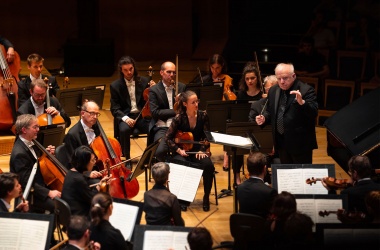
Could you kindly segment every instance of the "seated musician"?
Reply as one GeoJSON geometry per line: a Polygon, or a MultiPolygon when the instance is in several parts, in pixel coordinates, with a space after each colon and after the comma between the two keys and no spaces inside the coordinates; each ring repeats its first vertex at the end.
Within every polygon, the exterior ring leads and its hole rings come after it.
{"type": "MultiPolygon", "coordinates": [[[[22,196],[22,190],[21,186],[19,182],[19,178],[17,174],[8,172],[4,172],[0,174],[0,212],[8,212],[11,207],[11,201],[16,198],[20,197],[21,194],[22,196]]],[[[18,204],[14,210],[14,212],[28,212],[29,210],[29,206],[28,201],[23,201],[19,204],[18,204]]]]}
{"type": "MultiPolygon", "coordinates": [[[[209,117],[205,111],[198,110],[198,105],[199,101],[197,95],[192,91],[187,91],[180,94],[178,104],[178,113],[173,120],[166,134],[166,142],[170,150],[173,154],[173,159],[176,159],[184,161],[189,161],[200,164],[203,168],[203,179],[204,187],[203,208],[204,211],[210,211],[210,206],[209,197],[212,186],[213,176],[215,169],[214,165],[209,156],[210,154],[210,144],[206,142],[206,137],[204,131],[210,131],[209,117]],[[184,150],[187,148],[186,144],[176,143],[176,137],[179,132],[191,132],[194,142],[192,148],[188,151],[184,150]]],[[[187,210],[184,208],[182,204],[182,209],[187,210]]],[[[179,202],[183,204],[183,201],[179,202]]]]}
{"type": "MultiPolygon", "coordinates": [[[[70,163],[74,154],[75,149],[82,145],[89,146],[96,137],[100,135],[100,131],[97,122],[100,115],[99,111],[99,107],[97,103],[93,101],[85,101],[81,107],[80,114],[80,120],[76,124],[72,126],[66,134],[64,138],[64,143],[67,153],[67,157],[69,164],[68,168],[71,168],[70,163]]],[[[95,173],[90,173],[92,178],[102,177],[95,173]]]]}
{"type": "MultiPolygon", "coordinates": [[[[343,215],[348,215],[353,212],[358,213],[362,213],[365,217],[365,221],[368,222],[372,220],[371,216],[368,212],[365,202],[365,198],[367,194],[371,191],[380,191],[380,183],[376,183],[371,179],[372,167],[371,163],[368,157],[359,155],[353,155],[348,162],[349,172],[348,170],[349,175],[350,173],[352,186],[342,190],[340,193],[342,195],[347,195],[348,199],[348,212],[342,215],[337,217],[343,222],[352,222],[351,218],[348,218],[343,215]]],[[[336,193],[336,190],[330,186],[323,177],[322,183],[325,188],[329,190],[329,193],[336,193]]]]}
{"type": "Polygon", "coordinates": [[[126,241],[120,230],[113,227],[109,221],[110,216],[112,215],[113,207],[113,202],[112,198],[109,193],[101,192],[93,197],[91,204],[91,208],[90,213],[91,217],[90,238],[91,241],[97,242],[101,245],[101,249],[115,249],[122,250],[133,249],[133,246],[131,242],[126,241]]]}
{"type": "MultiPolygon", "coordinates": [[[[156,141],[164,137],[172,120],[176,114],[176,112],[173,108],[175,103],[175,92],[180,93],[185,91],[186,85],[178,81],[178,90],[175,90],[175,83],[176,69],[176,65],[171,62],[167,61],[162,64],[161,67],[160,73],[162,80],[160,81],[149,89],[149,102],[152,118],[150,122],[149,129],[149,133],[150,141],[156,141]]],[[[160,141],[160,143],[156,151],[155,155],[158,161],[165,161],[168,152],[168,148],[164,139],[160,141]]]]}
{"type": "Polygon", "coordinates": [[[44,59],[40,55],[33,53],[28,56],[27,61],[27,65],[29,72],[30,70],[30,75],[22,79],[18,83],[18,107],[20,107],[24,102],[28,100],[31,95],[30,90],[30,86],[33,80],[38,79],[43,79],[48,78],[49,92],[50,96],[56,96],[57,91],[60,89],[55,76],[50,76],[42,74],[43,65],[44,59]]]}
{"type": "MultiPolygon", "coordinates": [[[[116,135],[119,139],[122,149],[123,156],[130,160],[130,137],[137,129],[137,133],[142,133],[149,134],[149,125],[150,119],[146,118],[142,116],[142,109],[144,108],[146,101],[143,96],[144,90],[149,87],[149,84],[154,84],[153,80],[150,83],[148,77],[139,76],[134,59],[128,56],[123,56],[119,61],[118,66],[120,74],[120,78],[111,83],[110,88],[111,100],[110,98],[111,107],[111,111],[114,118],[119,129],[119,134],[116,135]]],[[[126,163],[127,168],[131,169],[130,162],[126,163]]]]}
{"type": "Polygon", "coordinates": [[[15,55],[14,47],[12,43],[9,40],[4,37],[0,36],[0,44],[4,46],[6,51],[6,59],[8,63],[12,63],[14,61],[15,55]]]}
{"type": "Polygon", "coordinates": [[[154,164],[151,169],[153,178],[155,183],[152,189],[144,193],[144,205],[143,209],[145,213],[145,220],[148,225],[162,225],[185,226],[184,221],[181,215],[181,211],[179,203],[177,197],[168,190],[168,180],[170,171],[170,167],[167,163],[159,162],[154,164]]]}
{"type": "Polygon", "coordinates": [[[105,184],[113,176],[105,176],[96,186],[90,187],[86,177],[82,174],[86,171],[92,172],[93,167],[97,160],[97,158],[93,150],[87,146],[82,145],[75,150],[71,164],[72,164],[72,168],[68,172],[65,177],[62,190],[62,199],[66,201],[69,205],[71,209],[71,214],[76,215],[89,216],[89,213],[93,196],[101,190],[101,184],[105,184]]]}
{"type": "Polygon", "coordinates": [[[46,97],[48,85],[41,79],[37,79],[32,81],[30,85],[30,91],[31,97],[27,100],[19,107],[17,111],[17,115],[26,114],[34,114],[37,118],[41,115],[46,113],[51,115],[53,117],[60,115],[63,119],[67,128],[71,125],[71,120],[69,116],[65,112],[58,100],[58,99],[54,97],[50,97],[50,106],[48,107],[46,102],[47,96],[46,97]]]}
{"type": "MultiPolygon", "coordinates": [[[[49,212],[54,214],[54,205],[53,198],[57,196],[61,198],[61,192],[57,190],[50,190],[45,183],[39,165],[39,159],[41,152],[38,147],[35,146],[32,140],[37,138],[37,136],[39,129],[38,120],[33,114],[24,114],[17,117],[15,126],[17,135],[18,135],[13,147],[10,158],[10,172],[18,174],[23,191],[27,184],[32,171],[33,166],[37,161],[37,171],[34,178],[33,186],[33,191],[28,197],[30,208],[30,212],[43,213],[49,212]]],[[[45,149],[54,155],[55,147],[50,145],[45,149]]]]}

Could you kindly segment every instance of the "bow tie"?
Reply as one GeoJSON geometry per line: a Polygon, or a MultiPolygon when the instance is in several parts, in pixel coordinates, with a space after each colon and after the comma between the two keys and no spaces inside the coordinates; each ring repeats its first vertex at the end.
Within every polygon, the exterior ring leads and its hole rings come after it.
{"type": "Polygon", "coordinates": [[[172,85],[168,86],[166,86],[165,89],[166,91],[173,90],[174,89],[172,85]]]}
{"type": "Polygon", "coordinates": [[[34,144],[34,143],[30,141],[31,142],[26,142],[26,145],[29,147],[27,148],[32,148],[34,144]]]}
{"type": "Polygon", "coordinates": [[[136,85],[135,84],[133,80],[130,81],[126,80],[128,88],[129,87],[136,85]]]}
{"type": "Polygon", "coordinates": [[[86,128],[85,131],[85,133],[92,132],[94,132],[94,130],[90,128],[86,128]]]}

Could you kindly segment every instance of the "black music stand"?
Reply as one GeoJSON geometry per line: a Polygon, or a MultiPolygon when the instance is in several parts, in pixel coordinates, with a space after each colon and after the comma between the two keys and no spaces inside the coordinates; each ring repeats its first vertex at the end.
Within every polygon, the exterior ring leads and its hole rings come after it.
{"type": "Polygon", "coordinates": [[[145,176],[146,192],[148,189],[148,174],[147,170],[151,167],[152,160],[162,138],[160,138],[147,147],[144,151],[138,163],[137,163],[135,171],[131,173],[130,174],[127,179],[128,183],[129,182],[136,178],[144,172],[145,172],[145,176]]]}

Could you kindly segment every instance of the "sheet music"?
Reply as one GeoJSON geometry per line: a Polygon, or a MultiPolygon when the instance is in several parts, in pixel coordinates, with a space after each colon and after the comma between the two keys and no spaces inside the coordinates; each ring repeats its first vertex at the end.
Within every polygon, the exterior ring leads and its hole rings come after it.
{"type": "MultiPolygon", "coordinates": [[[[342,223],[337,219],[337,215],[332,213],[327,216],[320,216],[319,213],[321,211],[337,211],[337,210],[342,208],[343,207],[342,200],[340,199],[296,199],[297,205],[297,210],[301,212],[310,216],[314,223],[342,223]]],[[[313,231],[315,231],[315,226],[314,224],[313,231]]]]}
{"type": "Polygon", "coordinates": [[[277,169],[277,176],[278,192],[287,191],[293,194],[328,194],[328,189],[324,188],[321,182],[319,181],[310,185],[306,183],[306,179],[314,177],[315,178],[322,178],[328,176],[328,168],[293,168],[291,169],[277,169]]]}
{"type": "Polygon", "coordinates": [[[190,249],[190,248],[187,242],[187,238],[188,232],[181,232],[152,230],[147,230],[144,234],[143,250],[155,250],[182,249],[180,250],[190,249]]]}
{"type": "Polygon", "coordinates": [[[31,173],[28,180],[27,184],[23,193],[23,197],[26,199],[27,199],[33,182],[37,169],[37,161],[33,166],[31,173]]]}
{"type": "Polygon", "coordinates": [[[194,200],[199,184],[201,176],[202,176],[203,170],[174,163],[169,163],[170,168],[169,181],[169,188],[171,193],[177,196],[178,199],[184,200],[190,202],[194,200]]]}
{"type": "Polygon", "coordinates": [[[130,241],[133,233],[136,222],[137,215],[139,211],[139,207],[131,205],[115,202],[114,201],[113,206],[114,208],[109,220],[112,225],[116,228],[120,230],[125,239],[125,240],[130,241]]]}
{"type": "Polygon", "coordinates": [[[38,249],[44,250],[45,248],[48,233],[49,225],[49,221],[29,220],[25,219],[9,218],[0,218],[0,225],[2,225],[0,228],[0,250],[6,249],[9,250],[15,249],[20,250],[27,250],[31,249],[40,250],[38,249]]]}
{"type": "Polygon", "coordinates": [[[211,132],[211,134],[216,142],[229,144],[236,145],[240,147],[244,147],[244,146],[248,147],[248,148],[252,146],[252,143],[250,139],[246,137],[231,135],[213,132],[211,132]]]}

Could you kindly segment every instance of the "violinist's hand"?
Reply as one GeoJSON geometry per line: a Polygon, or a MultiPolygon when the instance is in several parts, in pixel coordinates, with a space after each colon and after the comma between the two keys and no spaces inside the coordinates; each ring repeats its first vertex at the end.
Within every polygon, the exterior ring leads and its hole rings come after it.
{"type": "Polygon", "coordinates": [[[61,192],[57,190],[50,190],[48,194],[48,195],[51,199],[55,199],[53,198],[57,197],[61,198],[61,192]]]}
{"type": "Polygon", "coordinates": [[[151,80],[149,83],[149,87],[151,87],[155,85],[157,83],[155,81],[151,80]]]}
{"type": "Polygon", "coordinates": [[[49,145],[46,149],[48,152],[54,155],[55,153],[55,146],[51,145],[49,145]]]}
{"type": "Polygon", "coordinates": [[[265,122],[265,116],[261,115],[257,115],[255,119],[257,124],[260,125],[264,124],[265,122]]]}
{"type": "Polygon", "coordinates": [[[196,158],[199,160],[204,158],[209,156],[205,153],[200,151],[200,152],[196,154],[196,158]]]}
{"type": "Polygon", "coordinates": [[[25,201],[20,203],[16,208],[17,211],[26,212],[30,211],[29,210],[29,205],[27,200],[25,201]]]}
{"type": "Polygon", "coordinates": [[[7,62],[10,63],[14,61],[15,54],[14,49],[13,47],[9,47],[7,51],[7,62]]]}
{"type": "Polygon", "coordinates": [[[55,116],[59,114],[60,113],[55,107],[51,106],[49,107],[45,110],[47,114],[49,114],[53,116],[55,116]]]}
{"type": "Polygon", "coordinates": [[[189,156],[188,155],[185,150],[183,150],[180,148],[178,148],[176,152],[180,155],[185,157],[189,156]]]}
{"type": "Polygon", "coordinates": [[[128,117],[125,121],[129,127],[133,128],[135,125],[136,121],[133,119],[129,118],[128,117]]]}
{"type": "Polygon", "coordinates": [[[302,99],[302,95],[300,91],[298,90],[297,90],[290,91],[290,94],[294,94],[296,95],[296,99],[299,105],[301,105],[305,104],[305,100],[302,99]]]}
{"type": "Polygon", "coordinates": [[[96,171],[91,171],[91,172],[89,176],[89,177],[94,179],[97,178],[101,178],[102,176],[102,174],[100,172],[96,171]]]}
{"type": "Polygon", "coordinates": [[[112,178],[112,174],[108,175],[110,176],[106,176],[101,179],[101,182],[107,182],[107,184],[109,184],[114,180],[116,180],[116,178],[112,178]]]}

